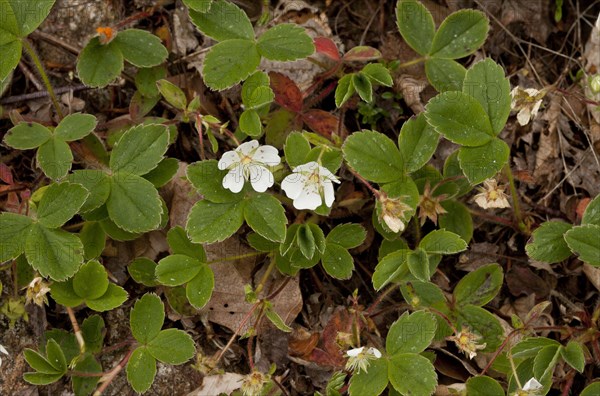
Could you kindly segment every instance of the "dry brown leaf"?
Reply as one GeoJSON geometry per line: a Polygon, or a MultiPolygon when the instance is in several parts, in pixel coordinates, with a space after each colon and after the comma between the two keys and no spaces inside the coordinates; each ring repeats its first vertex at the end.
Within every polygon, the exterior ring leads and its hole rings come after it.
{"type": "Polygon", "coordinates": [[[240,388],[243,380],[245,376],[235,373],[224,373],[226,374],[219,375],[207,376],[203,378],[203,382],[201,386],[193,391],[187,394],[187,396],[215,396],[223,393],[229,395],[235,390],[240,388]]]}

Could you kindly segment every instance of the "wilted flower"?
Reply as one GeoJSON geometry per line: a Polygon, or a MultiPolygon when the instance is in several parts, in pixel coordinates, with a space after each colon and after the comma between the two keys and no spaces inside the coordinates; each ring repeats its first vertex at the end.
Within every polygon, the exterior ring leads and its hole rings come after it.
{"type": "Polygon", "coordinates": [[[434,197],[431,190],[429,182],[426,182],[423,193],[420,198],[419,207],[419,217],[422,226],[425,222],[428,217],[433,223],[437,225],[437,221],[438,215],[442,214],[447,213],[445,209],[442,206],[440,202],[447,198],[446,194],[439,195],[434,197]]]}
{"type": "Polygon", "coordinates": [[[533,377],[527,381],[523,387],[523,388],[514,393],[513,396],[537,396],[542,394],[543,389],[543,385],[533,377]]]}
{"type": "Polygon", "coordinates": [[[481,350],[486,348],[486,343],[478,344],[478,342],[482,337],[479,335],[470,332],[468,328],[463,326],[461,331],[455,335],[448,337],[449,340],[454,341],[458,348],[466,355],[471,359],[477,355],[477,351],[481,350]]]}
{"type": "Polygon", "coordinates": [[[405,213],[413,209],[402,201],[402,197],[394,198],[390,198],[384,193],[380,193],[378,198],[381,205],[381,209],[380,220],[384,222],[390,230],[396,233],[404,230],[405,228],[404,219],[405,213]]]}
{"type": "Polygon", "coordinates": [[[381,358],[382,356],[381,352],[377,349],[372,347],[367,348],[363,347],[358,347],[360,348],[355,348],[348,351],[346,353],[348,360],[346,364],[346,369],[353,372],[355,375],[363,371],[366,373],[371,360],[375,360],[381,358]]]}
{"type": "Polygon", "coordinates": [[[331,182],[340,183],[337,177],[326,168],[313,161],[296,167],[291,174],[285,177],[281,183],[281,187],[289,198],[293,200],[294,207],[298,209],[305,209],[314,210],[322,204],[323,198],[326,206],[331,207],[335,198],[333,184],[331,182]]]}
{"type": "Polygon", "coordinates": [[[258,371],[254,371],[245,377],[242,383],[241,389],[243,396],[259,396],[264,386],[269,380],[268,376],[258,371]]]}
{"type": "Polygon", "coordinates": [[[110,27],[97,27],[96,31],[98,35],[100,43],[104,45],[109,43],[115,37],[115,33],[113,29],[110,27]]]}
{"type": "Polygon", "coordinates": [[[485,209],[492,208],[503,208],[510,207],[510,203],[508,201],[507,196],[504,191],[506,187],[502,186],[498,186],[496,179],[488,179],[483,182],[484,186],[478,188],[479,193],[475,195],[474,199],[477,204],[481,207],[485,209]]]}
{"type": "Polygon", "coordinates": [[[4,354],[8,356],[10,356],[8,352],[2,344],[0,344],[0,367],[2,364],[2,354],[4,354]]]}
{"type": "Polygon", "coordinates": [[[47,283],[42,280],[44,279],[40,277],[36,277],[31,281],[27,287],[26,294],[26,304],[33,303],[41,307],[45,304],[48,304],[47,296],[46,295],[50,290],[50,289],[47,283]]]}
{"type": "Polygon", "coordinates": [[[546,92],[545,90],[539,90],[532,88],[523,89],[518,86],[511,91],[512,99],[511,106],[513,110],[518,111],[517,118],[518,121],[521,126],[527,125],[537,114],[541,105],[543,97],[545,96],[546,92]]]}
{"type": "Polygon", "coordinates": [[[220,170],[229,170],[222,182],[223,187],[230,190],[235,193],[240,192],[243,188],[245,181],[249,180],[254,190],[258,192],[264,192],[274,184],[274,179],[272,174],[268,167],[278,165],[281,161],[276,148],[268,145],[259,146],[258,140],[254,140],[243,143],[234,150],[225,152],[217,164],[220,170]]]}

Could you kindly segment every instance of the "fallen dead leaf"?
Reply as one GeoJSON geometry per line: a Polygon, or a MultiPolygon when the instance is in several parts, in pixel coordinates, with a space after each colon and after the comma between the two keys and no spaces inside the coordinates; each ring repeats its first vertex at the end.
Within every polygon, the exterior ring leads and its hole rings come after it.
{"type": "Polygon", "coordinates": [[[223,393],[229,395],[235,390],[240,388],[243,380],[245,376],[235,373],[224,373],[226,374],[219,375],[207,376],[203,378],[203,382],[201,386],[193,391],[187,394],[187,396],[212,396],[219,395],[223,393]]]}

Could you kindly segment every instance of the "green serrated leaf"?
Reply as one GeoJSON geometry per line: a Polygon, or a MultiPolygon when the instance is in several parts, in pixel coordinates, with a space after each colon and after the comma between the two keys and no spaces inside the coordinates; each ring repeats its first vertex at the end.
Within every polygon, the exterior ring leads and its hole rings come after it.
{"type": "Polygon", "coordinates": [[[408,45],[421,55],[426,55],[430,52],[435,32],[435,26],[433,18],[430,12],[421,2],[412,0],[402,0],[397,2],[396,9],[396,23],[400,33],[408,45]]]}
{"type": "Polygon", "coordinates": [[[143,178],[149,181],[157,188],[159,188],[167,184],[175,175],[179,169],[179,161],[175,158],[165,158],[159,162],[156,168],[151,171],[143,176],[143,178]]]}
{"type": "Polygon", "coordinates": [[[35,370],[40,373],[47,374],[62,374],[60,370],[56,369],[47,359],[46,357],[35,351],[28,348],[24,350],[24,355],[25,359],[30,366],[35,370]]]}
{"type": "Polygon", "coordinates": [[[398,146],[408,172],[413,172],[423,167],[432,157],[437,147],[439,139],[439,135],[427,122],[423,113],[418,116],[410,119],[403,124],[398,140],[398,146]]]}
{"type": "Polygon", "coordinates": [[[183,0],[183,3],[187,6],[192,10],[202,13],[208,12],[210,9],[212,5],[213,0],[183,0]]]}
{"type": "Polygon", "coordinates": [[[580,394],[580,396],[595,396],[599,394],[600,394],[600,381],[598,381],[592,383],[585,388],[580,394]]]}
{"type": "Polygon", "coordinates": [[[557,221],[545,222],[532,233],[532,238],[525,247],[528,256],[535,260],[551,263],[556,263],[565,260],[573,254],[564,238],[564,234],[568,231],[572,229],[572,225],[565,222],[557,221]]]}
{"type": "Polygon", "coordinates": [[[156,279],[161,283],[168,286],[177,286],[185,283],[193,279],[203,266],[202,263],[194,258],[181,254],[174,254],[164,258],[158,262],[158,264],[155,269],[156,279]]]}
{"type": "Polygon", "coordinates": [[[163,330],[154,338],[148,343],[148,352],[156,359],[164,363],[175,365],[183,364],[194,356],[195,352],[194,342],[189,334],[181,330],[175,329],[166,329],[168,330],[163,330]]]}
{"type": "Polygon", "coordinates": [[[314,255],[316,250],[315,239],[313,235],[311,230],[307,224],[302,224],[298,230],[296,237],[297,244],[301,252],[307,259],[311,259],[314,255]]]}
{"type": "Polygon", "coordinates": [[[202,74],[205,82],[208,87],[214,90],[222,90],[233,86],[246,78],[258,68],[261,58],[256,44],[252,40],[238,39],[234,39],[221,42],[212,47],[205,57],[204,66],[202,74]]]}
{"type": "Polygon", "coordinates": [[[162,79],[158,81],[157,80],[156,85],[158,90],[167,101],[169,103],[177,109],[185,111],[187,106],[187,98],[185,94],[181,88],[176,85],[165,79],[162,79]]]}
{"type": "Polygon", "coordinates": [[[66,373],[67,369],[67,364],[65,356],[61,348],[55,340],[51,339],[47,341],[46,348],[46,357],[48,362],[55,368],[57,372],[62,374],[66,373]]]}
{"type": "Polygon", "coordinates": [[[568,364],[579,372],[582,373],[585,367],[585,357],[583,349],[581,344],[574,340],[570,340],[564,348],[560,348],[560,353],[562,357],[568,364]]]}
{"type": "Polygon", "coordinates": [[[75,113],[64,118],[56,128],[54,132],[55,136],[66,141],[73,141],[82,139],[94,130],[97,124],[97,120],[95,116],[88,114],[75,113]]]}
{"type": "Polygon", "coordinates": [[[404,353],[421,353],[430,345],[436,332],[437,323],[434,315],[425,311],[418,311],[409,315],[405,313],[396,321],[391,326],[386,339],[386,350],[389,355],[394,355],[404,353]]]}
{"type": "Polygon", "coordinates": [[[596,196],[588,205],[585,210],[583,215],[581,224],[584,225],[588,225],[588,224],[600,226],[600,195],[596,196]]]}
{"type": "Polygon", "coordinates": [[[510,148],[504,141],[497,138],[495,138],[480,147],[461,147],[458,155],[460,166],[468,180],[473,184],[478,184],[496,175],[504,166],[508,161],[510,154],[510,148]]]}
{"type": "Polygon", "coordinates": [[[23,374],[23,379],[27,382],[34,385],[47,385],[55,382],[62,378],[64,374],[62,373],[52,374],[48,374],[36,372],[34,373],[29,372],[23,374]]]}
{"type": "Polygon", "coordinates": [[[274,309],[270,308],[266,310],[265,309],[265,314],[268,319],[280,330],[284,332],[291,332],[293,329],[287,325],[286,325],[284,321],[280,316],[274,309]]]}
{"type": "Polygon", "coordinates": [[[0,213],[0,262],[4,262],[16,258],[24,252],[27,238],[31,230],[31,225],[33,224],[33,220],[28,217],[8,212],[0,213]]]}
{"type": "Polygon", "coordinates": [[[494,379],[490,377],[486,376],[476,376],[468,379],[466,383],[466,388],[469,396],[504,396],[505,394],[504,390],[500,384],[494,379]]]}
{"type": "Polygon", "coordinates": [[[218,41],[237,39],[254,40],[254,30],[250,20],[243,10],[233,3],[223,0],[217,0],[213,2],[208,11],[200,12],[197,10],[190,10],[190,17],[194,25],[204,34],[218,41]]]}
{"type": "Polygon", "coordinates": [[[56,229],[49,229],[37,224],[33,224],[25,245],[25,252],[28,262],[44,277],[48,277],[58,281],[66,279],[73,276],[83,261],[83,245],[77,236],[62,230],[56,229]]]}
{"type": "Polygon", "coordinates": [[[157,82],[162,79],[165,79],[167,75],[166,67],[161,65],[149,68],[140,68],[137,73],[135,77],[135,83],[136,87],[142,96],[147,97],[157,97],[160,93],[157,86],[157,82]]]}
{"type": "Polygon", "coordinates": [[[74,277],[73,280],[73,289],[78,296],[84,299],[96,299],[101,297],[105,293],[108,288],[109,283],[108,279],[108,275],[104,267],[97,260],[92,260],[82,266],[74,277]]]}
{"type": "Polygon", "coordinates": [[[86,201],[80,209],[81,212],[89,212],[102,206],[108,198],[110,194],[110,178],[105,172],[97,170],[76,170],[65,179],[71,183],[80,184],[88,190],[90,194],[86,201]]]}
{"type": "Polygon", "coordinates": [[[370,361],[367,370],[362,370],[353,374],[350,380],[350,385],[348,391],[351,396],[365,396],[363,395],[377,396],[383,393],[388,384],[388,360],[382,358],[370,361]]]}
{"type": "Polygon", "coordinates": [[[22,122],[9,130],[4,137],[4,142],[10,147],[21,150],[33,149],[38,147],[48,141],[52,137],[52,133],[45,127],[40,124],[31,122],[22,122]]]}
{"type": "Polygon", "coordinates": [[[363,243],[366,237],[366,230],[360,224],[340,224],[330,231],[326,238],[327,243],[335,243],[347,249],[358,247],[363,243]]]}
{"type": "Polygon", "coordinates": [[[353,73],[346,75],[339,79],[338,84],[336,88],[335,95],[335,99],[336,107],[339,108],[351,98],[356,91],[354,86],[353,79],[353,73]]]}
{"type": "Polygon", "coordinates": [[[187,234],[183,228],[179,226],[170,229],[167,235],[167,240],[173,254],[180,254],[189,256],[198,260],[201,262],[206,262],[206,254],[204,248],[201,244],[192,243],[189,239],[187,234]]]}
{"type": "Polygon", "coordinates": [[[450,15],[444,20],[435,34],[429,54],[430,56],[438,58],[455,59],[461,58],[471,54],[481,47],[485,41],[489,28],[489,24],[486,17],[482,12],[475,10],[460,10],[450,15]]]}
{"type": "Polygon", "coordinates": [[[59,304],[69,307],[75,307],[83,303],[84,299],[78,296],[73,289],[73,282],[72,278],[64,282],[55,282],[50,286],[52,298],[59,304]]]}
{"type": "Polygon", "coordinates": [[[156,280],[155,273],[156,263],[149,259],[144,257],[140,257],[135,260],[128,265],[127,269],[130,275],[136,282],[145,285],[143,286],[153,287],[159,284],[156,280]]]}
{"type": "MultiPolygon", "coordinates": [[[[5,0],[1,3],[3,16],[10,15],[10,20],[4,29],[6,29],[21,37],[25,37],[37,29],[49,14],[56,0],[39,0],[33,3],[25,5],[22,0],[5,0]],[[14,26],[12,21],[14,15],[14,26]]],[[[5,22],[3,19],[3,25],[5,22]]]]}
{"type": "Polygon", "coordinates": [[[310,143],[308,141],[300,132],[292,132],[287,136],[284,148],[285,159],[288,165],[292,167],[295,167],[300,165],[306,163],[306,158],[309,153],[311,149],[310,143]]]}
{"type": "Polygon", "coordinates": [[[202,265],[199,272],[197,274],[192,280],[187,283],[186,288],[186,297],[192,306],[197,309],[203,308],[210,300],[214,287],[214,274],[211,268],[207,265],[202,265]]]}
{"type": "Polygon", "coordinates": [[[109,283],[108,287],[106,291],[100,298],[94,299],[90,299],[86,300],[86,305],[91,309],[95,311],[102,312],[108,311],[116,308],[120,306],[127,300],[128,294],[123,288],[114,284],[109,283]]]}
{"type": "Polygon", "coordinates": [[[257,109],[270,103],[274,100],[274,93],[270,86],[270,80],[268,75],[261,71],[257,71],[248,78],[244,83],[242,89],[242,100],[246,109],[257,109]]]}
{"type": "Polygon", "coordinates": [[[85,202],[89,194],[85,188],[78,184],[73,184],[66,182],[58,184],[53,184],[46,189],[38,207],[38,221],[47,228],[57,228],[61,226],[73,217],[79,210],[85,202]]]}
{"type": "Polygon", "coordinates": [[[459,235],[445,230],[434,230],[425,236],[420,242],[419,247],[423,249],[430,254],[453,254],[458,253],[467,249],[467,244],[459,235]]]}
{"type": "Polygon", "coordinates": [[[390,87],[393,85],[393,80],[391,76],[390,72],[383,64],[379,63],[372,63],[365,66],[360,72],[365,75],[374,83],[390,87]]]}
{"type": "Polygon", "coordinates": [[[242,225],[244,216],[243,204],[239,203],[214,203],[207,201],[198,201],[192,208],[186,225],[186,229],[191,240],[196,243],[210,243],[224,240],[235,233],[242,225]]]}
{"type": "Polygon", "coordinates": [[[147,347],[137,347],[134,351],[128,361],[126,367],[127,379],[129,383],[136,392],[142,393],[148,390],[154,381],[156,373],[156,361],[152,355],[148,351],[147,347]]]}
{"type": "Polygon", "coordinates": [[[485,305],[493,299],[499,291],[502,286],[503,280],[503,273],[502,268],[496,263],[483,266],[468,274],[461,279],[455,288],[453,293],[457,304],[460,306],[470,304],[481,306],[485,305]]]}
{"type": "Polygon", "coordinates": [[[383,183],[395,181],[401,179],[404,175],[404,165],[402,157],[398,149],[392,140],[380,133],[373,131],[355,132],[347,138],[343,147],[343,153],[346,160],[359,174],[369,180],[379,183],[383,183]]]}
{"type": "Polygon", "coordinates": [[[427,253],[421,248],[417,248],[417,249],[409,254],[407,260],[407,264],[411,274],[421,281],[429,281],[431,274],[429,267],[429,261],[427,253]]]}
{"type": "Polygon", "coordinates": [[[66,142],[60,139],[53,137],[39,147],[36,157],[40,167],[49,178],[54,179],[58,179],[64,177],[72,167],[73,156],[69,146],[66,142]]]}
{"type": "Polygon", "coordinates": [[[86,318],[83,322],[81,326],[81,330],[85,343],[86,351],[94,353],[100,352],[103,346],[104,338],[105,323],[101,316],[97,315],[93,315],[86,318]]]}
{"type": "Polygon", "coordinates": [[[437,132],[443,135],[449,140],[455,143],[465,146],[480,146],[486,144],[495,136],[489,119],[484,109],[478,101],[469,95],[462,92],[452,91],[447,91],[438,95],[427,104],[425,115],[429,124],[433,126],[437,132]]]}
{"type": "Polygon", "coordinates": [[[77,65],[78,76],[83,83],[91,87],[103,87],[109,84],[119,76],[124,67],[124,59],[121,50],[115,45],[112,42],[106,45],[101,44],[98,37],[93,37],[80,53],[77,65]]]}
{"type": "Polygon", "coordinates": [[[162,44],[160,38],[147,31],[138,29],[128,29],[118,33],[111,43],[117,47],[122,53],[125,60],[137,67],[151,67],[156,66],[164,62],[168,56],[168,51],[162,44]]]}
{"type": "Polygon", "coordinates": [[[286,235],[286,230],[287,218],[285,215],[285,211],[279,200],[268,194],[256,194],[247,201],[244,207],[244,217],[249,226],[256,232],[265,238],[275,242],[283,242],[286,235]]]}
{"type": "Polygon", "coordinates": [[[473,235],[473,221],[469,209],[463,204],[454,200],[448,200],[441,203],[446,212],[438,217],[439,225],[441,227],[460,236],[464,240],[469,243],[473,235]]]}
{"type": "Polygon", "coordinates": [[[158,296],[154,294],[146,294],[137,301],[130,313],[130,322],[132,333],[136,340],[143,344],[146,344],[157,336],[161,330],[164,322],[164,305],[158,296]]]}
{"type": "Polygon", "coordinates": [[[252,137],[259,137],[262,133],[262,122],[259,115],[257,111],[253,109],[249,109],[244,111],[241,115],[239,119],[239,126],[242,132],[252,137]]]}
{"type": "Polygon", "coordinates": [[[571,229],[564,234],[564,238],[567,244],[572,251],[577,254],[580,260],[594,266],[600,266],[600,238],[597,237],[600,235],[600,226],[589,224],[588,225],[578,226],[571,229]]]}
{"type": "Polygon", "coordinates": [[[427,78],[430,83],[438,92],[455,91],[461,91],[467,70],[459,63],[451,59],[432,58],[425,61],[425,70],[427,78]]]}
{"type": "Polygon", "coordinates": [[[372,278],[373,286],[377,292],[390,283],[399,281],[406,277],[409,273],[409,270],[407,264],[407,258],[410,251],[408,250],[401,250],[394,252],[387,255],[381,260],[375,268],[375,271],[372,278]]]}
{"type": "Polygon", "coordinates": [[[21,58],[22,49],[22,44],[16,36],[4,30],[0,29],[0,51],[3,55],[3,60],[0,64],[0,86],[4,87],[6,83],[12,76],[12,72],[17,66],[21,58]]]}
{"type": "MultiPolygon", "coordinates": [[[[75,357],[79,356],[80,350],[77,340],[74,334],[62,329],[52,329],[45,332],[44,335],[47,341],[51,339],[55,340],[62,350],[65,356],[66,362],[72,362],[75,357]]],[[[40,353],[45,353],[45,346],[40,345],[40,353]]]]}
{"type": "Polygon", "coordinates": [[[355,89],[361,98],[363,100],[368,103],[371,103],[373,99],[372,94],[373,96],[373,90],[371,82],[369,78],[365,75],[361,73],[354,73],[352,76],[352,84],[355,89]]]}
{"type": "Polygon", "coordinates": [[[110,180],[111,186],[111,190],[107,205],[108,212],[112,221],[120,228],[131,233],[138,233],[145,232],[156,229],[160,224],[163,211],[162,205],[157,191],[153,185],[148,181],[139,176],[123,173],[117,173],[110,180]]]}
{"type": "Polygon", "coordinates": [[[503,129],[510,113],[511,107],[511,103],[510,84],[504,73],[504,69],[492,60],[488,58],[474,64],[466,73],[463,86],[462,91],[477,99],[486,112],[490,120],[493,132],[497,135],[503,129]]]}
{"type": "Polygon", "coordinates": [[[163,158],[169,144],[169,135],[168,130],[165,126],[157,124],[152,124],[148,125],[142,125],[134,127],[125,132],[114,147],[110,159],[110,166],[113,172],[122,172],[134,175],[145,175],[156,167],[163,158]]]}
{"type": "Polygon", "coordinates": [[[294,24],[282,23],[271,28],[260,36],[257,42],[257,47],[260,54],[267,59],[278,61],[291,61],[308,57],[314,53],[315,49],[312,38],[306,32],[304,28],[294,24]]]}
{"type": "Polygon", "coordinates": [[[352,272],[354,269],[354,263],[352,257],[346,248],[335,243],[327,242],[325,250],[321,258],[323,267],[329,275],[337,279],[348,279],[352,276],[352,272]]]}
{"type": "MultiPolygon", "coordinates": [[[[100,379],[100,376],[78,376],[74,375],[70,378],[72,379],[73,390],[76,396],[88,395],[92,393],[100,379]]],[[[90,354],[86,353],[82,358],[78,359],[74,367],[74,371],[79,373],[98,374],[102,373],[102,367],[98,361],[90,354]]],[[[89,346],[86,342],[86,348],[89,346]]]]}
{"type": "Polygon", "coordinates": [[[433,365],[426,357],[413,353],[401,353],[393,356],[389,359],[388,372],[389,379],[393,387],[401,394],[406,396],[413,395],[433,395],[437,384],[437,376],[433,365]]]}
{"type": "Polygon", "coordinates": [[[481,344],[486,343],[486,348],[482,349],[483,352],[491,352],[496,350],[505,338],[503,328],[497,318],[490,312],[480,307],[473,305],[466,305],[458,311],[458,328],[465,326],[469,327],[473,332],[482,336],[480,342],[481,344]]]}

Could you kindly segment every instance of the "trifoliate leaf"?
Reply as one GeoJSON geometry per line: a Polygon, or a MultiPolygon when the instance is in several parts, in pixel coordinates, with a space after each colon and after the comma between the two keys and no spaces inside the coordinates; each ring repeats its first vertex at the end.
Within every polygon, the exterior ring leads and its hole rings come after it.
{"type": "Polygon", "coordinates": [[[204,34],[218,41],[237,39],[254,40],[254,30],[250,20],[243,10],[233,3],[223,0],[217,0],[213,2],[208,11],[201,12],[200,10],[190,10],[190,18],[193,24],[204,34]]]}
{"type": "Polygon", "coordinates": [[[305,58],[314,53],[315,49],[313,42],[310,36],[306,33],[305,29],[295,24],[283,23],[272,27],[260,36],[257,42],[259,53],[264,57],[271,60],[280,61],[290,61],[305,58]]]}
{"type": "Polygon", "coordinates": [[[110,160],[110,166],[113,172],[122,172],[135,175],[144,175],[154,169],[163,158],[169,144],[169,135],[168,130],[165,126],[157,124],[135,126],[123,134],[113,149],[110,160]]]}
{"type": "Polygon", "coordinates": [[[435,32],[435,26],[433,18],[431,14],[428,10],[420,1],[408,0],[402,0],[397,2],[396,9],[396,24],[401,35],[408,45],[421,55],[426,55],[430,52],[435,32]]]}
{"type": "Polygon", "coordinates": [[[198,243],[211,243],[224,240],[235,233],[241,227],[243,223],[244,212],[242,203],[214,203],[203,200],[196,203],[192,208],[186,225],[186,229],[192,241],[198,243]]]}
{"type": "Polygon", "coordinates": [[[286,230],[287,218],[285,215],[285,211],[280,201],[269,194],[262,193],[252,196],[246,203],[244,209],[244,217],[249,226],[256,232],[265,238],[277,242],[283,242],[286,235],[286,230]]]}
{"type": "Polygon", "coordinates": [[[221,42],[213,46],[207,54],[204,61],[203,76],[205,82],[208,87],[215,90],[222,90],[230,87],[240,82],[245,79],[256,70],[260,62],[260,56],[257,46],[253,41],[244,39],[234,39],[221,42]]]}
{"type": "Polygon", "coordinates": [[[128,382],[137,393],[142,393],[148,390],[154,381],[156,373],[156,361],[148,351],[147,347],[137,347],[134,351],[128,361],[126,369],[128,382]]]}
{"type": "Polygon", "coordinates": [[[128,29],[118,33],[111,44],[116,46],[122,53],[125,60],[137,67],[151,67],[156,66],[164,62],[168,56],[168,51],[162,44],[160,38],[144,30],[136,29],[128,29]]]}
{"type": "Polygon", "coordinates": [[[40,223],[46,227],[51,228],[56,228],[60,227],[72,218],[79,210],[85,202],[89,193],[82,185],[65,182],[50,185],[46,190],[39,204],[37,216],[40,223]]]}
{"type": "Polygon", "coordinates": [[[452,14],[445,19],[440,26],[434,37],[429,55],[436,58],[455,59],[464,57],[476,51],[485,41],[489,28],[489,24],[486,17],[482,12],[474,10],[461,10],[452,14]]]}
{"type": "Polygon", "coordinates": [[[135,339],[141,343],[146,344],[158,335],[164,323],[164,305],[158,296],[154,294],[146,294],[136,302],[130,313],[130,322],[132,333],[135,339]]]}
{"type": "Polygon", "coordinates": [[[148,352],[156,359],[166,364],[178,365],[184,363],[193,357],[195,353],[194,343],[190,335],[181,330],[175,329],[168,329],[162,331],[148,343],[148,352]]]}
{"type": "Polygon", "coordinates": [[[425,70],[427,78],[431,84],[438,92],[453,91],[461,91],[467,70],[462,65],[455,61],[450,59],[432,58],[425,61],[425,70]]]}

